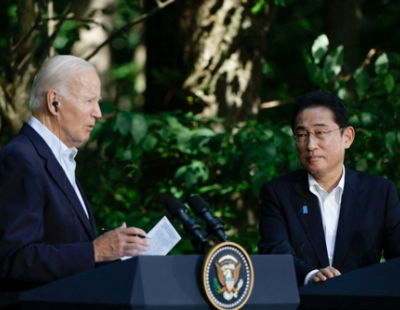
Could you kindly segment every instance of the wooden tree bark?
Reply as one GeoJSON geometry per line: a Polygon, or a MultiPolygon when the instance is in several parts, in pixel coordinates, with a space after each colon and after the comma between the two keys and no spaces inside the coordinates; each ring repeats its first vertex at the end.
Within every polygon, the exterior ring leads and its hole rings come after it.
{"type": "Polygon", "coordinates": [[[34,63],[34,48],[35,42],[38,32],[33,29],[37,23],[37,19],[40,13],[38,3],[40,1],[30,0],[17,0],[19,25],[17,32],[12,40],[10,44],[10,50],[7,54],[8,58],[6,60],[8,68],[7,72],[2,72],[0,76],[0,137],[6,130],[13,134],[17,133],[24,121],[28,119],[30,114],[27,104],[30,86],[36,73],[37,68],[34,63]]]}
{"type": "Polygon", "coordinates": [[[148,68],[155,68],[160,71],[170,71],[171,78],[166,78],[164,82],[154,77],[154,71],[147,71],[147,87],[145,108],[146,112],[157,112],[178,109],[185,111],[190,110],[206,116],[217,116],[226,118],[227,123],[235,123],[256,117],[260,101],[259,97],[262,75],[262,60],[264,53],[264,41],[263,12],[255,15],[250,12],[256,0],[188,0],[175,4],[154,19],[147,22],[146,40],[148,55],[148,68]]]}
{"type": "MultiPolygon", "coordinates": [[[[113,14],[104,14],[103,11],[107,9],[111,12],[115,4],[115,0],[90,0],[78,4],[79,6],[78,10],[79,18],[83,18],[96,11],[92,19],[98,24],[91,24],[90,29],[82,28],[80,30],[80,40],[75,43],[72,49],[72,54],[84,58],[109,37],[113,28],[113,14]]],[[[109,45],[107,45],[102,48],[89,60],[95,67],[102,83],[102,88],[101,92],[103,100],[113,101],[115,97],[115,85],[110,81],[109,74],[111,66],[111,50],[109,45]]]]}
{"type": "MultiPolygon", "coordinates": [[[[52,50],[53,43],[65,19],[76,19],[76,15],[71,10],[77,6],[81,7],[83,12],[93,10],[115,5],[115,0],[87,0],[81,1],[69,0],[53,2],[59,6],[65,5],[64,11],[55,16],[46,10],[52,11],[51,0],[14,0],[17,6],[19,26],[9,45],[8,50],[1,53],[6,57],[0,57],[1,70],[0,75],[0,146],[8,137],[16,134],[31,114],[27,104],[32,83],[38,70],[52,50]],[[36,45],[39,32],[42,32],[40,51],[36,45]]],[[[155,7],[131,22],[126,24],[111,34],[100,27],[93,27],[100,34],[94,34],[89,31],[80,33],[86,41],[84,45],[75,45],[75,53],[84,56],[83,52],[88,52],[87,58],[92,60],[99,72],[100,77],[103,77],[103,97],[112,101],[115,91],[113,85],[108,83],[108,73],[110,66],[110,53],[108,45],[111,41],[125,32],[135,25],[158,13],[172,4],[177,0],[155,1],[155,7]]],[[[93,19],[86,17],[82,13],[83,19],[77,22],[87,22],[93,24],[99,23],[106,24],[107,30],[111,30],[111,17],[99,12],[93,19]]]]}
{"type": "Polygon", "coordinates": [[[255,15],[250,12],[256,1],[224,0],[194,1],[187,1],[186,14],[183,19],[183,24],[191,24],[191,27],[183,28],[191,31],[186,33],[185,58],[187,67],[190,68],[190,73],[183,85],[184,89],[188,90],[207,104],[203,114],[207,116],[218,116],[226,118],[229,123],[235,123],[257,117],[260,101],[259,94],[261,89],[262,75],[262,61],[264,53],[264,41],[265,31],[263,25],[263,13],[255,15]]]}
{"type": "Polygon", "coordinates": [[[359,0],[324,0],[323,5],[323,10],[322,14],[323,18],[323,30],[328,36],[330,43],[330,48],[334,48],[340,45],[344,45],[345,56],[344,73],[345,74],[352,70],[360,65],[365,56],[360,53],[359,44],[359,33],[362,20],[362,13],[360,7],[359,0]]]}
{"type": "Polygon", "coordinates": [[[72,0],[67,6],[54,29],[54,33],[50,36],[46,40],[39,55],[34,55],[36,51],[36,40],[38,36],[40,27],[43,22],[42,18],[46,9],[46,5],[45,1],[37,0],[15,0],[18,8],[17,12],[19,24],[16,34],[11,40],[6,60],[1,65],[7,69],[0,73],[0,138],[2,138],[6,132],[12,135],[16,134],[22,126],[23,122],[27,120],[31,114],[28,105],[29,94],[33,80],[39,68],[46,58],[57,34],[63,22],[71,12],[74,3],[72,0]]]}
{"type": "MultiPolygon", "coordinates": [[[[183,96],[178,93],[184,79],[181,75],[185,73],[185,67],[183,61],[183,45],[182,30],[180,26],[180,20],[182,16],[185,1],[181,1],[171,5],[158,15],[146,20],[145,26],[145,30],[143,38],[146,45],[146,85],[144,111],[148,113],[157,113],[165,111],[178,110],[187,111],[193,109],[186,102],[183,96]]],[[[155,3],[151,1],[144,1],[145,11],[149,11],[155,7],[155,3]]]]}

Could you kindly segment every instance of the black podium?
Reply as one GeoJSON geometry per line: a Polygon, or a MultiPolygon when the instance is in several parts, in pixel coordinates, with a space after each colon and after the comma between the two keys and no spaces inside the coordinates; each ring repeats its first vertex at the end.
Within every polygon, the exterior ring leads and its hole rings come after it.
{"type": "Polygon", "coordinates": [[[353,310],[360,309],[400,309],[400,257],[386,262],[359,269],[328,280],[325,282],[307,285],[300,288],[299,290],[302,305],[307,309],[349,309],[353,310]]]}
{"type": "MultiPolygon", "coordinates": [[[[212,309],[206,300],[202,291],[200,281],[201,267],[204,257],[196,255],[186,256],[144,256],[114,263],[33,289],[20,294],[20,304],[24,310],[71,310],[83,310],[155,309],[212,309]]],[[[250,255],[254,270],[254,284],[253,291],[247,303],[242,309],[248,309],[295,310],[299,303],[299,298],[292,256],[287,255],[250,255]]]]}

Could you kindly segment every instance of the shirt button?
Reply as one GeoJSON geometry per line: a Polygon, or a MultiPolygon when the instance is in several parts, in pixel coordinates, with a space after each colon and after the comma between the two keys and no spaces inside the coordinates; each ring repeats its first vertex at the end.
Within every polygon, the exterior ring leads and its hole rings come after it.
{"type": "Polygon", "coordinates": [[[330,254],[329,259],[331,260],[333,258],[330,254]]]}

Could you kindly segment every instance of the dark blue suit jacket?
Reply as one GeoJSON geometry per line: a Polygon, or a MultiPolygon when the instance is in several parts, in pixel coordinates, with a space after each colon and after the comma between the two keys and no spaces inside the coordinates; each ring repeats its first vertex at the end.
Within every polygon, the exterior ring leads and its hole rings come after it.
{"type": "Polygon", "coordinates": [[[95,267],[92,240],[96,238],[95,224],[88,202],[79,185],[78,186],[85,203],[89,215],[88,219],[77,196],[68,179],[49,147],[33,128],[25,124],[18,135],[0,150],[0,307],[16,303],[19,292],[33,287],[54,281],[95,267]]]}
{"type": "MultiPolygon", "coordinates": [[[[354,171],[346,167],[345,178],[345,187],[343,193],[339,218],[333,262],[334,267],[343,273],[374,264],[380,262],[382,250],[386,259],[400,256],[400,205],[394,184],[386,179],[365,173],[354,171]]],[[[260,254],[293,254],[298,284],[303,286],[305,277],[310,271],[328,266],[329,264],[318,198],[309,191],[307,172],[303,170],[299,170],[278,178],[264,184],[260,192],[261,203],[260,234],[261,238],[258,246],[260,254]],[[303,212],[303,206],[307,206],[307,212],[303,212]]]]}

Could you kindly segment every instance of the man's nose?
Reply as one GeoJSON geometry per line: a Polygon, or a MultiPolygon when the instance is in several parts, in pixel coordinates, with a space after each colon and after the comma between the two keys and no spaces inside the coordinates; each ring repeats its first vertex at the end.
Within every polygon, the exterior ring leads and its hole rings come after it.
{"type": "Polygon", "coordinates": [[[315,137],[312,133],[309,133],[307,137],[306,146],[307,144],[307,149],[312,150],[316,148],[317,148],[318,145],[315,137]]]}
{"type": "Polygon", "coordinates": [[[96,118],[101,118],[102,116],[102,115],[99,103],[97,102],[92,113],[92,116],[96,118]]]}

